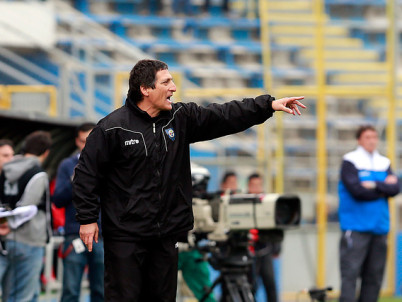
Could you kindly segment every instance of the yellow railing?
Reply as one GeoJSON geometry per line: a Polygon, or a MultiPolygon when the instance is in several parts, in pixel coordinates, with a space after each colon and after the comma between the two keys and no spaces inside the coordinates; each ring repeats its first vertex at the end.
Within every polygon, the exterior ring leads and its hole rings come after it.
{"type": "Polygon", "coordinates": [[[7,110],[11,109],[12,105],[12,94],[17,93],[44,93],[49,95],[49,106],[47,114],[50,116],[55,117],[57,116],[57,90],[55,86],[39,85],[0,85],[0,109],[7,110]]]}
{"type": "Polygon", "coordinates": [[[6,90],[6,86],[0,85],[0,109],[8,109],[6,108],[11,106],[7,106],[8,102],[9,102],[8,97],[7,91],[6,90]]]}

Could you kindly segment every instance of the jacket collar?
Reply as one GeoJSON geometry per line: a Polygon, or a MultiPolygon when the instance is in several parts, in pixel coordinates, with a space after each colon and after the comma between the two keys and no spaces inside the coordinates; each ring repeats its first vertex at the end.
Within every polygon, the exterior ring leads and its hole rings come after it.
{"type": "Polygon", "coordinates": [[[368,151],[361,146],[359,146],[361,145],[357,146],[356,151],[363,156],[367,156],[368,157],[373,158],[379,155],[379,152],[376,150],[373,151],[373,153],[368,152],[368,151]]]}
{"type": "Polygon", "coordinates": [[[161,111],[159,115],[155,117],[151,117],[148,113],[139,108],[134,101],[133,101],[128,98],[127,98],[125,103],[125,107],[126,106],[137,115],[143,118],[152,122],[153,122],[157,121],[161,119],[165,119],[170,118],[172,114],[171,111],[173,110],[167,111],[161,111]]]}

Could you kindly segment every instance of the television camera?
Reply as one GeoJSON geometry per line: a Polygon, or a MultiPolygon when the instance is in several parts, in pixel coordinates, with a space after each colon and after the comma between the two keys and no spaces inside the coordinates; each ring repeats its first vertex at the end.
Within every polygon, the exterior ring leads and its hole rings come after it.
{"type": "Polygon", "coordinates": [[[258,230],[259,240],[265,242],[281,242],[283,238],[283,230],[299,226],[301,215],[301,203],[299,197],[295,195],[279,194],[229,194],[232,192],[218,192],[214,194],[208,194],[207,189],[210,173],[206,168],[192,164],[191,171],[192,176],[194,225],[193,233],[196,238],[208,238],[207,250],[211,255],[208,260],[213,268],[222,273],[203,298],[206,298],[217,284],[222,284],[222,301],[248,302],[254,300],[250,284],[247,275],[253,260],[249,250],[250,242],[250,230],[254,229],[258,230]]]}
{"type": "Polygon", "coordinates": [[[215,205],[211,204],[211,200],[197,198],[193,198],[193,209],[195,222],[194,233],[208,233],[207,238],[214,241],[227,241],[230,233],[236,232],[247,231],[251,229],[258,229],[262,234],[269,233],[263,231],[273,231],[277,229],[286,229],[299,225],[301,208],[300,203],[300,199],[295,195],[267,194],[238,194],[232,195],[226,193],[217,200],[215,205]],[[216,216],[218,219],[213,220],[216,216]]]}

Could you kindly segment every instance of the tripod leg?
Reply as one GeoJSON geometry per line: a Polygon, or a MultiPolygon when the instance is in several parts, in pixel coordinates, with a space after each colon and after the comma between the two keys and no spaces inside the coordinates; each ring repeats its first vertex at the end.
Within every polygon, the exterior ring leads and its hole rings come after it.
{"type": "Polygon", "coordinates": [[[226,288],[227,296],[226,296],[224,301],[227,302],[243,302],[241,295],[239,291],[239,288],[236,281],[236,277],[226,276],[224,278],[224,285],[226,288]]]}
{"type": "Polygon", "coordinates": [[[246,276],[244,275],[243,275],[239,277],[237,281],[238,281],[239,288],[241,292],[241,295],[243,299],[242,301],[247,302],[255,302],[254,296],[251,289],[251,285],[250,285],[246,276]]]}

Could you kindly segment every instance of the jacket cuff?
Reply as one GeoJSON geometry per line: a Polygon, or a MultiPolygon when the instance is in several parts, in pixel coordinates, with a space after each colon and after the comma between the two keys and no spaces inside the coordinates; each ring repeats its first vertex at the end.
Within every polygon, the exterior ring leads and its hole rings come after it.
{"type": "Polygon", "coordinates": [[[273,112],[275,112],[275,110],[273,110],[272,106],[272,102],[275,101],[275,97],[269,95],[269,100],[268,100],[270,103],[270,107],[273,112]]]}
{"type": "Polygon", "coordinates": [[[260,97],[266,98],[266,102],[270,103],[269,104],[269,107],[270,111],[274,113],[275,111],[272,107],[272,102],[275,101],[275,97],[272,96],[268,94],[264,95],[263,95],[260,97]]]}
{"type": "Polygon", "coordinates": [[[97,223],[98,219],[90,219],[86,220],[81,220],[79,221],[80,225],[85,225],[95,223],[97,223]]]}

